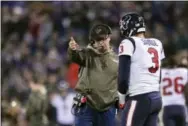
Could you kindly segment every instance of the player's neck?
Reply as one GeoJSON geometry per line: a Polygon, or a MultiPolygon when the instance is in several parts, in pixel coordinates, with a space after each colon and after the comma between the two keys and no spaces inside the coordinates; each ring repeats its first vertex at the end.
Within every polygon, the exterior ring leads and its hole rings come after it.
{"type": "Polygon", "coordinates": [[[139,33],[134,36],[141,38],[145,38],[145,35],[143,33],[139,33]]]}

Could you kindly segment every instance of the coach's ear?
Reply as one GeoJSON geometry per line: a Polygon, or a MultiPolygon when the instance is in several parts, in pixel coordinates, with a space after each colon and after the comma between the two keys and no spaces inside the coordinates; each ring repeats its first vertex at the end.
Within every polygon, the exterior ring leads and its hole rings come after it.
{"type": "Polygon", "coordinates": [[[109,41],[111,41],[111,37],[110,36],[106,39],[109,41]]]}

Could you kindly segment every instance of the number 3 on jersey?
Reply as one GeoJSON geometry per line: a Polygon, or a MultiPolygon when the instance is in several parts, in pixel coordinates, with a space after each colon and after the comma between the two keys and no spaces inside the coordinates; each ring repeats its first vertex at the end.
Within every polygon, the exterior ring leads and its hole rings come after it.
{"type": "Polygon", "coordinates": [[[148,53],[155,55],[152,57],[152,62],[156,65],[154,67],[150,67],[148,70],[150,71],[148,72],[155,73],[159,68],[159,62],[158,51],[154,48],[148,48],[148,53]]]}

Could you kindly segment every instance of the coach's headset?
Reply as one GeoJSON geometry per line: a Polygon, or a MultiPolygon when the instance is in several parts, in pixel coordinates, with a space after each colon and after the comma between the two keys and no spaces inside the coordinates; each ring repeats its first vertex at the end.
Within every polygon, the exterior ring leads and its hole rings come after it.
{"type": "Polygon", "coordinates": [[[110,35],[112,34],[112,30],[111,29],[108,25],[104,24],[98,24],[94,26],[93,26],[90,31],[89,36],[89,40],[91,45],[92,45],[96,42],[94,41],[99,41],[107,39],[109,36],[110,35]]]}

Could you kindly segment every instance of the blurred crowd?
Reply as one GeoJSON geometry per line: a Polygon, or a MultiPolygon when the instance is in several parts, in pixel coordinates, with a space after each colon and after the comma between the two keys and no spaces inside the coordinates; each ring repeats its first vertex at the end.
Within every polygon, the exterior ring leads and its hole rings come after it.
{"type": "Polygon", "coordinates": [[[118,28],[120,17],[124,14],[131,11],[135,11],[143,15],[146,21],[147,29],[147,36],[151,37],[155,37],[159,39],[163,42],[166,57],[169,57],[173,55],[177,52],[188,48],[188,31],[187,27],[188,17],[186,13],[188,10],[188,2],[161,2],[157,1],[149,2],[118,2],[114,1],[108,2],[92,2],[88,1],[82,2],[65,1],[31,2],[20,1],[18,2],[8,1],[6,2],[1,2],[1,60],[2,66],[1,71],[2,75],[1,82],[2,92],[1,92],[3,112],[2,119],[4,125],[8,125],[10,122],[10,116],[13,124],[9,124],[11,126],[16,124],[20,126],[25,126],[26,124],[27,116],[26,109],[30,109],[32,103],[28,104],[28,100],[35,100],[31,94],[36,91],[40,92],[40,95],[34,94],[33,96],[41,97],[41,101],[40,108],[46,108],[47,114],[45,126],[51,122],[56,122],[58,115],[57,111],[54,115],[54,108],[58,107],[54,104],[54,99],[59,96],[66,96],[74,94],[73,88],[75,87],[78,78],[77,77],[79,66],[68,61],[67,56],[68,41],[71,36],[75,37],[76,41],[82,46],[88,45],[88,36],[90,27],[94,24],[99,23],[105,23],[112,27],[112,45],[117,53],[117,48],[121,40],[118,28]],[[47,103],[48,107],[42,105],[47,103]],[[49,116],[52,120],[47,119],[49,116]]]}

